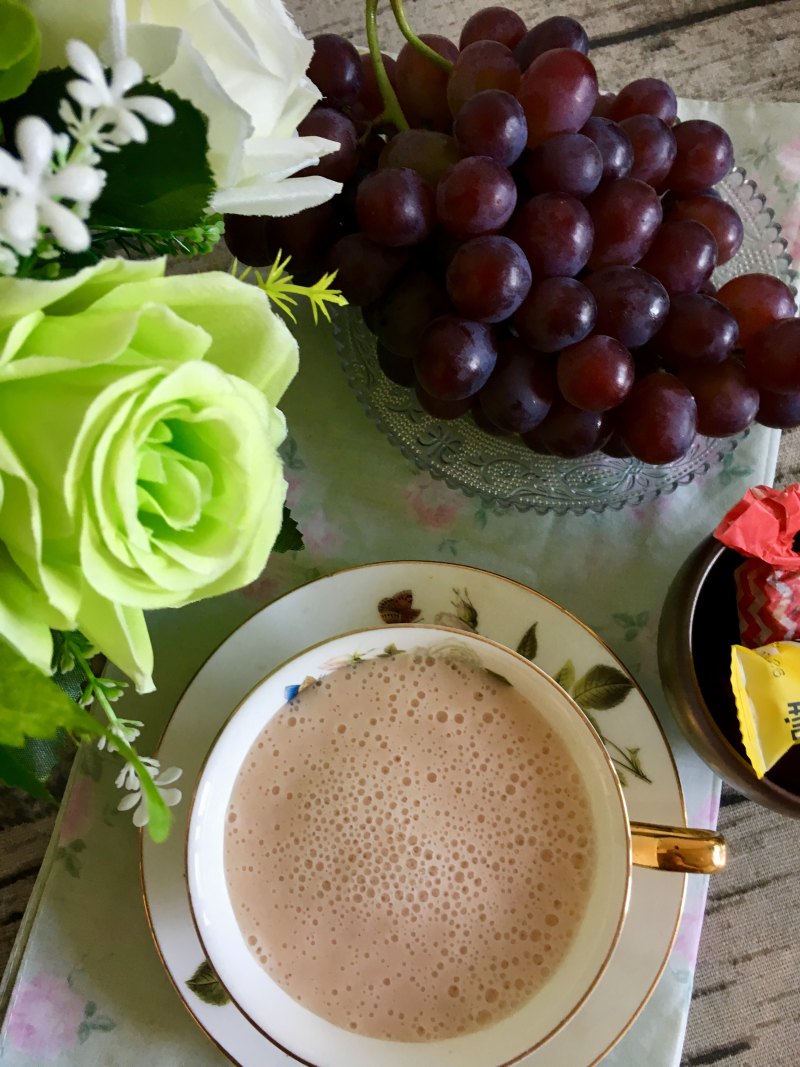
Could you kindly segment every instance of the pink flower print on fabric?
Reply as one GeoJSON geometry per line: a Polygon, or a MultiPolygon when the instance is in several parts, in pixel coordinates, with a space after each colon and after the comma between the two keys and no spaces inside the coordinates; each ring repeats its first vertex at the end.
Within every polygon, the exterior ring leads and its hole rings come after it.
{"type": "Polygon", "coordinates": [[[7,1034],[12,1046],[42,1060],[52,1060],[65,1051],[75,1048],[79,1042],[78,1029],[84,1018],[86,1002],[71,989],[66,979],[43,973],[30,980],[21,982],[11,1006],[7,1023],[7,1034]]]}
{"type": "Polygon", "coordinates": [[[784,178],[791,182],[800,183],[800,134],[784,145],[777,151],[776,156],[781,172],[784,178]]]}
{"type": "Polygon", "coordinates": [[[307,578],[303,565],[289,553],[272,553],[269,557],[266,565],[259,577],[239,591],[241,595],[263,606],[287,592],[307,578]]]}
{"type": "Polygon", "coordinates": [[[459,491],[451,489],[441,482],[434,479],[427,473],[422,473],[404,489],[403,494],[411,511],[421,526],[429,530],[443,531],[451,529],[459,517],[464,506],[465,498],[459,491]]]}
{"type": "Polygon", "coordinates": [[[76,779],[65,809],[61,824],[59,836],[59,844],[63,847],[84,836],[91,821],[92,806],[95,790],[94,781],[87,775],[82,775],[76,779]]]}
{"type": "Polygon", "coordinates": [[[344,537],[340,528],[330,521],[320,508],[301,518],[296,516],[306,550],[312,555],[329,557],[334,556],[340,552],[344,544],[344,537]]]}

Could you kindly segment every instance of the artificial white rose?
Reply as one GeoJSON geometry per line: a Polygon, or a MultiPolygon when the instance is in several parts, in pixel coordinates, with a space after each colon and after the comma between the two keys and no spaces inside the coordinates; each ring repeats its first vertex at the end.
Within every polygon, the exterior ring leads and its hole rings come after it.
{"type": "MultiPolygon", "coordinates": [[[[217,188],[211,203],[212,210],[240,214],[287,216],[322,203],[339,191],[342,185],[320,176],[293,177],[300,171],[319,162],[320,157],[339,148],[337,143],[323,138],[297,136],[296,128],[321,95],[305,74],[314,46],[302,35],[279,0],[128,0],[127,52],[140,62],[147,76],[189,100],[208,117],[209,158],[217,188]]],[[[87,42],[110,62],[108,12],[106,4],[79,0],[27,0],[42,31],[42,67],[64,65],[66,40],[76,38],[87,42]]]]}

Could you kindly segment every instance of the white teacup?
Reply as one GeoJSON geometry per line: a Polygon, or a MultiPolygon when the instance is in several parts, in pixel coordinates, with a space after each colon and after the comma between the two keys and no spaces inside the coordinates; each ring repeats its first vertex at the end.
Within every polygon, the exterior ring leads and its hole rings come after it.
{"type": "Polygon", "coordinates": [[[301,1061],[319,1067],[498,1067],[511,1063],[545,1043],[570,1019],[598,982],[619,940],[627,907],[631,877],[631,837],[624,797],[615,770],[596,732],[573,700],[545,673],[518,654],[483,637],[441,627],[414,624],[362,630],[331,639],[296,656],[263,680],[231,714],[208,756],[196,788],[187,841],[187,868],[190,900],[196,927],[211,964],[236,1005],[272,1042],[301,1061]],[[589,798],[594,829],[596,866],[583,917],[561,963],[542,987],[512,1015],[473,1033],[437,1041],[392,1041],[358,1035],[314,1014],[285,992],[257,962],[240,930],[228,890],[223,859],[227,811],[235,780],[250,748],[268,721],[286,705],[286,688],[330,673],[331,664],[396,645],[406,652],[446,644],[477,657],[482,666],[506,679],[544,715],[551,730],[563,740],[579,769],[589,798]]]}

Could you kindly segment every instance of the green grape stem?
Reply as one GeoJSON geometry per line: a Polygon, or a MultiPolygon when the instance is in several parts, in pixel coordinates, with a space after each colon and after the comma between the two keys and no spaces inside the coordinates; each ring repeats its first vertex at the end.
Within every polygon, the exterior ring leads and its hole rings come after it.
{"type": "Polygon", "coordinates": [[[407,20],[402,0],[391,0],[391,5],[396,22],[401,31],[410,44],[419,52],[447,74],[453,70],[453,63],[441,55],[422,41],[412,30],[407,20]]]}
{"type": "Polygon", "coordinates": [[[366,0],[365,12],[366,16],[366,32],[370,56],[374,67],[377,82],[384,105],[386,118],[394,124],[399,131],[406,130],[410,128],[387,74],[383,61],[378,38],[377,19],[377,12],[378,0],[366,0]]]}

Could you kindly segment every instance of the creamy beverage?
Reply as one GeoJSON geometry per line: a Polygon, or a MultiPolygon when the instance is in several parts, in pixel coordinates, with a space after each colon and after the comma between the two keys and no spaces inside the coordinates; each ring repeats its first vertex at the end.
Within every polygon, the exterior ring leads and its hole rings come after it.
{"type": "Polygon", "coordinates": [[[501,678],[469,662],[429,654],[431,650],[376,658],[341,667],[303,689],[262,729],[236,779],[227,816],[224,862],[229,895],[242,933],[257,961],[290,996],[314,1013],[354,1033],[400,1041],[431,1041],[479,1030],[514,1012],[552,976],[577,933],[591,886],[596,861],[591,806],[574,759],[534,706],[501,678]]]}

